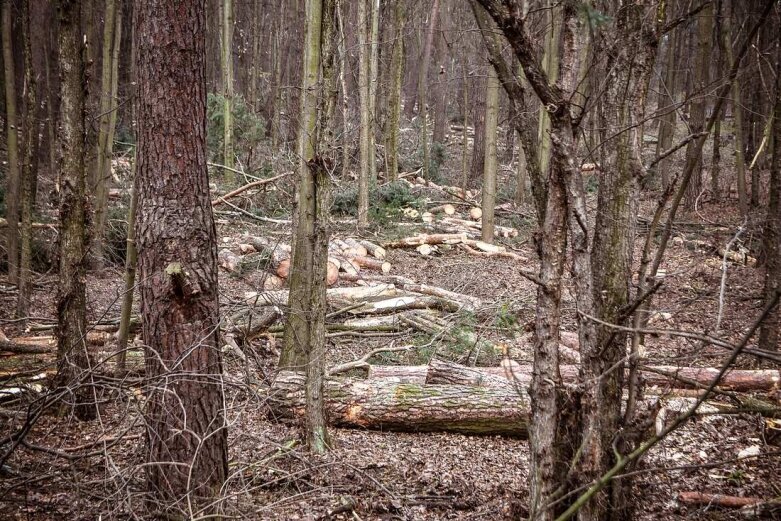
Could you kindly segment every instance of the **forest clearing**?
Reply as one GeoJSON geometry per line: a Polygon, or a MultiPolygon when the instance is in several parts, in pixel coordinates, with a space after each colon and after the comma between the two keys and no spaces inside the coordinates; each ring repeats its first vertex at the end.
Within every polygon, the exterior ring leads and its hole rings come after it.
{"type": "Polygon", "coordinates": [[[372,0],[0,0],[2,41],[0,263],[0,519],[532,520],[781,519],[781,312],[781,5],[778,1],[372,0]]]}

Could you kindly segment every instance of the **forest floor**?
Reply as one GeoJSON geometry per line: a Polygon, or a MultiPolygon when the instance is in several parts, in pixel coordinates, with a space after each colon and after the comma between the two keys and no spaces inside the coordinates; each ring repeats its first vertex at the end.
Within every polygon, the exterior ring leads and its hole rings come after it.
{"type": "MultiPolygon", "coordinates": [[[[297,425],[270,419],[264,393],[274,369],[276,348],[266,340],[255,343],[260,365],[251,369],[255,377],[247,379],[247,367],[229,351],[225,353],[231,477],[227,489],[226,512],[244,519],[425,519],[509,519],[526,514],[529,460],[526,440],[441,433],[404,433],[334,429],[335,449],[324,457],[313,458],[288,446],[298,433],[297,425]]],[[[121,388],[115,381],[97,422],[87,424],[44,414],[0,473],[0,519],[97,519],[142,517],[144,443],[137,398],[132,387],[121,388]],[[75,446],[94,453],[89,458],[69,459],[75,446]]],[[[763,418],[754,414],[699,416],[651,451],[636,469],[631,501],[636,507],[636,519],[731,519],[734,514],[707,506],[688,507],[675,501],[679,492],[695,491],[771,499],[781,495],[778,473],[781,450],[765,443],[763,418]]],[[[534,320],[535,285],[519,275],[516,261],[471,256],[458,249],[445,249],[424,258],[413,250],[389,249],[392,272],[416,281],[479,297],[487,304],[473,316],[465,318],[478,336],[519,348],[521,360],[531,361],[529,347],[522,341],[534,320]]],[[[673,244],[665,261],[666,281],[655,300],[660,313],[656,327],[713,332],[719,305],[720,258],[673,244]]],[[[759,311],[761,282],[759,269],[729,264],[720,334],[735,341],[759,311]]],[[[659,337],[646,339],[647,358],[665,365],[718,366],[726,351],[679,338],[659,337]]],[[[731,204],[705,204],[698,213],[683,218],[698,225],[682,235],[726,244],[740,224],[731,204]]],[[[123,285],[121,268],[110,267],[88,276],[90,320],[118,316],[123,285]]],[[[328,366],[355,359],[388,342],[421,346],[432,342],[416,333],[402,333],[392,337],[337,337],[330,339],[328,366]]],[[[250,270],[237,275],[220,270],[222,316],[229,316],[246,291],[259,289],[259,274],[250,270]]],[[[289,240],[290,225],[243,223],[218,225],[221,245],[248,233],[289,240]]],[[[457,360],[466,354],[441,343],[404,353],[383,355],[374,363],[397,364],[422,363],[436,351],[457,360]]],[[[45,273],[36,279],[33,309],[45,320],[54,317],[55,275],[45,273]]],[[[529,261],[523,267],[535,272],[537,263],[528,226],[506,244],[529,261]]],[[[14,293],[0,292],[0,319],[9,338],[31,333],[16,330],[11,317],[14,293]]],[[[362,237],[377,241],[416,233],[416,227],[388,225],[362,237]]],[[[564,329],[575,330],[572,297],[565,291],[564,329]]],[[[21,424],[22,418],[0,417],[0,438],[21,424]]],[[[333,234],[338,237],[358,237],[357,230],[342,224],[333,234]]],[[[650,214],[656,201],[643,200],[643,214],[650,214]]],[[[742,357],[738,366],[753,369],[754,360],[742,357]]]]}

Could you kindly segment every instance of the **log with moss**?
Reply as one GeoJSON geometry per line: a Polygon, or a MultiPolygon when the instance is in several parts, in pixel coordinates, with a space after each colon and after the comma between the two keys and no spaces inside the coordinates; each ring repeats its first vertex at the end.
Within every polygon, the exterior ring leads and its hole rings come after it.
{"type": "MultiPolygon", "coordinates": [[[[389,430],[413,432],[429,432],[442,431],[478,435],[498,435],[523,437],[527,435],[529,404],[526,394],[511,387],[488,387],[453,385],[426,385],[394,382],[385,380],[361,380],[341,378],[329,378],[325,384],[327,415],[331,424],[336,426],[377,430],[389,430]]],[[[305,376],[300,373],[284,371],[278,374],[270,392],[271,411],[279,418],[303,418],[305,406],[305,376]]]]}

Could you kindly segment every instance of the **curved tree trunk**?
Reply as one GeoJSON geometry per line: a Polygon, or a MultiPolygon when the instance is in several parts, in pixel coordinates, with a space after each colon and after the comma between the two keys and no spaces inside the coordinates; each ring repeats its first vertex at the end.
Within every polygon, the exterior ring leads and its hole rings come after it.
{"type": "Polygon", "coordinates": [[[137,223],[139,285],[145,344],[146,377],[150,382],[145,420],[147,432],[147,485],[151,496],[149,506],[168,515],[194,517],[217,496],[227,475],[227,428],[224,417],[221,355],[218,343],[219,329],[216,235],[210,200],[206,159],[205,0],[140,0],[136,2],[137,116],[138,120],[137,169],[139,195],[137,223]]]}

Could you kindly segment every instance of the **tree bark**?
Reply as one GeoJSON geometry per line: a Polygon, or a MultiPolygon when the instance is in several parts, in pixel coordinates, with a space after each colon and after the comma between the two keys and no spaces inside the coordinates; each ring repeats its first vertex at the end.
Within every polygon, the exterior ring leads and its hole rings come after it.
{"type": "MultiPolygon", "coordinates": [[[[741,216],[745,218],[748,213],[748,196],[747,192],[744,151],[743,120],[743,106],[741,84],[737,77],[732,80],[731,96],[732,102],[735,158],[737,181],[737,189],[741,216]]],[[[723,21],[723,36],[727,63],[731,69],[734,65],[734,60],[732,44],[732,23],[731,18],[734,12],[734,8],[730,7],[731,3],[727,1],[726,6],[727,11],[723,21]]]]}
{"type": "Polygon", "coordinates": [[[81,21],[82,13],[81,3],[61,0],[57,4],[59,29],[58,56],[60,75],[60,126],[58,134],[58,154],[60,159],[59,244],[59,272],[57,296],[57,348],[58,368],[54,386],[68,388],[76,417],[83,420],[93,419],[96,414],[95,405],[87,388],[80,385],[91,364],[84,334],[87,330],[86,315],[86,290],[85,286],[88,238],[86,226],[86,165],[85,160],[86,138],[86,101],[85,50],[82,41],[81,21]]]}
{"type": "MultiPolygon", "coordinates": [[[[697,52],[695,56],[695,63],[694,78],[690,95],[694,97],[690,104],[690,110],[689,125],[692,133],[702,132],[705,127],[707,105],[709,96],[706,95],[706,90],[709,84],[710,56],[712,36],[713,16],[713,4],[707,4],[697,17],[697,52]]],[[[687,162],[697,160],[685,193],[684,206],[688,209],[693,209],[702,189],[702,155],[693,139],[687,147],[687,162]]]]}
{"type": "Polygon", "coordinates": [[[299,187],[295,237],[291,266],[289,300],[290,310],[284,333],[284,347],[278,367],[306,373],[305,391],[306,415],[305,433],[309,450],[315,453],[324,453],[330,445],[326,424],[324,399],[325,351],[326,278],[328,257],[330,192],[329,158],[332,154],[333,137],[330,130],[336,98],[335,71],[336,37],[335,0],[308,0],[306,6],[307,18],[299,140],[299,187]]]}
{"type": "Polygon", "coordinates": [[[223,164],[230,168],[234,168],[233,125],[233,101],[234,93],[233,60],[232,50],[233,46],[233,0],[223,0],[222,11],[223,16],[221,21],[222,27],[221,55],[222,67],[223,103],[223,164]]]}
{"type": "Polygon", "coordinates": [[[136,3],[137,114],[138,120],[137,170],[139,193],[137,231],[139,284],[147,377],[150,382],[145,422],[147,427],[147,484],[150,495],[149,508],[162,510],[164,515],[193,517],[203,510],[212,511],[211,501],[219,494],[227,475],[227,429],[224,416],[221,351],[218,343],[219,329],[216,235],[210,200],[206,154],[205,0],[141,0],[136,3]]]}
{"type": "Polygon", "coordinates": [[[399,127],[401,111],[401,100],[404,58],[404,44],[405,10],[403,0],[397,0],[394,6],[393,33],[394,37],[391,61],[391,82],[389,98],[389,117],[387,121],[386,138],[386,153],[388,165],[388,180],[395,181],[398,177],[398,157],[399,127]]]}
{"type": "MultiPolygon", "coordinates": [[[[23,137],[22,142],[22,159],[19,195],[20,217],[19,233],[20,241],[19,269],[17,283],[17,296],[16,317],[26,319],[29,310],[32,287],[32,274],[31,270],[32,252],[32,217],[34,202],[34,186],[36,182],[38,158],[36,153],[39,140],[39,126],[37,122],[37,84],[33,67],[33,61],[31,44],[32,34],[30,29],[31,7],[29,0],[22,0],[22,22],[24,69],[23,137]]],[[[25,320],[21,324],[24,328],[25,320]]]]}
{"type": "Polygon", "coordinates": [[[482,217],[482,228],[481,237],[484,242],[493,243],[494,239],[494,215],[496,200],[497,156],[497,136],[499,84],[497,74],[493,67],[489,65],[486,96],[485,137],[485,154],[481,203],[482,217]]]}
{"type": "Polygon", "coordinates": [[[359,67],[358,84],[360,103],[360,162],[358,180],[358,200],[357,221],[360,228],[368,225],[370,167],[370,151],[372,127],[369,106],[370,91],[369,86],[370,77],[369,51],[368,47],[369,41],[369,10],[367,3],[374,0],[359,0],[358,13],[359,67]]]}
{"type": "MultiPolygon", "coordinates": [[[[781,50],[777,50],[776,62],[775,97],[773,117],[773,146],[770,169],[769,190],[769,198],[763,233],[764,278],[764,298],[766,303],[773,299],[775,293],[781,291],[781,50]]],[[[776,307],[769,315],[761,326],[758,347],[770,351],[779,351],[779,330],[781,326],[780,315],[776,307]]]]}
{"type": "Polygon", "coordinates": [[[2,36],[4,75],[4,86],[8,168],[6,176],[5,197],[8,227],[6,231],[6,246],[8,258],[8,274],[10,283],[17,283],[19,271],[19,215],[20,169],[18,145],[19,128],[19,122],[17,118],[16,76],[14,64],[13,36],[11,11],[12,6],[10,1],[4,1],[1,6],[3,27],[2,36]]]}

